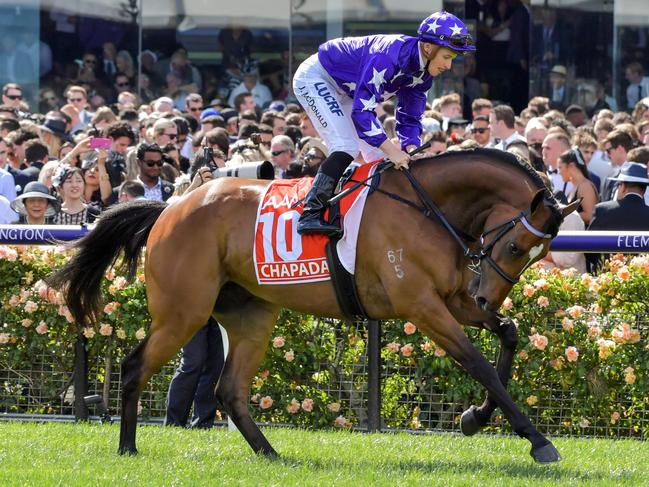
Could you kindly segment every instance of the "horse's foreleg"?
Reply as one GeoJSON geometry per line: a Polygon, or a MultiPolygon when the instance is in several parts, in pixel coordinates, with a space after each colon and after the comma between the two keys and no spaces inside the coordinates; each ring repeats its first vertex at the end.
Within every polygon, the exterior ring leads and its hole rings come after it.
{"type": "Polygon", "coordinates": [[[520,411],[511,398],[501,380],[495,368],[472,344],[462,328],[452,316],[440,300],[436,300],[438,306],[430,310],[429,316],[434,316],[434,320],[428,319],[416,320],[415,324],[438,344],[466,370],[470,375],[487,389],[489,397],[499,406],[510,422],[514,431],[520,436],[528,439],[532,443],[531,455],[538,463],[547,463],[558,461],[560,457],[557,451],[550,441],[537,431],[528,418],[520,411]]]}
{"type": "MultiPolygon", "coordinates": [[[[492,330],[498,337],[500,341],[500,348],[496,368],[499,378],[506,389],[511,373],[511,369],[517,342],[517,330],[515,324],[509,319],[503,318],[497,327],[492,330]]],[[[472,406],[462,414],[461,421],[461,430],[464,435],[470,436],[476,433],[487,424],[497,406],[496,402],[488,392],[485,402],[479,407],[472,406]]]]}
{"type": "Polygon", "coordinates": [[[258,369],[266,351],[271,333],[277,319],[279,310],[276,306],[254,298],[236,311],[216,315],[218,320],[228,332],[229,349],[222,374],[216,389],[216,397],[254,451],[274,458],[277,454],[251,417],[248,408],[251,381],[258,369]]]}

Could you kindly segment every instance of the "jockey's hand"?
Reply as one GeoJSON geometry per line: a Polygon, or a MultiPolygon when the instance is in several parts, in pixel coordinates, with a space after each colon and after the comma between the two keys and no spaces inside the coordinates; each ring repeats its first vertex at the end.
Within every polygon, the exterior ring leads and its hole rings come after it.
{"type": "Polygon", "coordinates": [[[410,157],[407,153],[401,150],[399,146],[388,140],[386,140],[380,147],[393,164],[396,169],[408,168],[410,157]]]}
{"type": "Polygon", "coordinates": [[[389,158],[393,163],[395,169],[407,169],[409,166],[410,156],[405,152],[400,150],[399,152],[389,158]]]}

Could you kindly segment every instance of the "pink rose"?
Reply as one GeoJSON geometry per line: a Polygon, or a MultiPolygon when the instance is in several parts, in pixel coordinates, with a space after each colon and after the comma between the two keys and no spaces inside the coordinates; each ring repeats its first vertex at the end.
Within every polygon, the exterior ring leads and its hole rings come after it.
{"type": "Polygon", "coordinates": [[[39,334],[43,334],[47,333],[48,329],[48,327],[45,321],[41,321],[37,327],[36,326],[35,331],[39,334]]]}
{"type": "Polygon", "coordinates": [[[143,340],[146,336],[146,332],[143,328],[139,328],[135,333],[135,335],[136,339],[141,340],[143,340]]]}
{"type": "Polygon", "coordinates": [[[430,341],[426,341],[420,345],[420,348],[424,351],[428,351],[432,350],[433,346],[433,345],[430,341]]]}
{"type": "Polygon", "coordinates": [[[443,349],[437,346],[434,352],[434,356],[438,357],[442,357],[446,355],[446,351],[443,349]]]}
{"type": "Polygon", "coordinates": [[[86,327],[83,331],[83,335],[87,338],[90,339],[94,337],[96,333],[94,329],[90,327],[86,327]]]}
{"type": "Polygon", "coordinates": [[[341,408],[341,407],[340,403],[336,402],[332,402],[334,403],[330,403],[327,405],[327,409],[332,412],[339,412],[341,408]]]}
{"type": "Polygon", "coordinates": [[[112,281],[115,277],[115,272],[113,267],[110,267],[106,272],[105,276],[108,281],[112,281]]]}
{"type": "Polygon", "coordinates": [[[128,283],[126,279],[122,276],[118,276],[112,281],[115,286],[117,290],[121,290],[127,287],[128,283]]]}
{"type": "Polygon", "coordinates": [[[273,339],[272,344],[274,348],[282,348],[285,344],[285,340],[282,336],[278,336],[273,339]]]}
{"type": "Polygon", "coordinates": [[[621,415],[618,411],[614,411],[611,415],[611,423],[613,424],[620,420],[621,415]]]}
{"type": "Polygon", "coordinates": [[[623,266],[618,269],[617,273],[617,277],[624,281],[628,280],[630,278],[630,274],[629,270],[627,266],[623,266]]]}
{"type": "Polygon", "coordinates": [[[109,302],[104,306],[104,310],[103,310],[105,314],[112,314],[115,310],[116,309],[113,302],[109,302]]]}
{"type": "Polygon", "coordinates": [[[294,352],[292,349],[286,352],[285,353],[285,359],[287,362],[291,362],[294,360],[294,356],[295,356],[294,352]]]}
{"type": "Polygon", "coordinates": [[[574,328],[574,322],[570,319],[568,317],[564,317],[562,321],[562,327],[565,331],[570,332],[572,332],[574,328]]]}
{"type": "Polygon", "coordinates": [[[511,309],[513,306],[513,302],[510,297],[506,297],[502,304],[501,308],[506,311],[511,309]]]}
{"type": "Polygon", "coordinates": [[[630,385],[634,384],[634,383],[636,379],[634,372],[634,368],[632,367],[628,367],[624,370],[625,374],[625,382],[630,385]]]}
{"type": "Polygon", "coordinates": [[[113,328],[108,324],[101,324],[99,331],[99,333],[103,336],[109,336],[112,334],[113,328]]]}
{"type": "Polygon", "coordinates": [[[351,424],[344,416],[340,415],[334,421],[334,426],[341,428],[351,428],[351,424]]]}
{"type": "Polygon", "coordinates": [[[261,409],[267,409],[271,407],[273,403],[273,399],[269,396],[265,396],[260,399],[260,400],[259,404],[261,409]]]}
{"type": "Polygon", "coordinates": [[[261,377],[265,379],[266,378],[269,376],[269,370],[267,369],[263,371],[260,374],[261,377]]]}
{"type": "Polygon", "coordinates": [[[291,402],[288,404],[286,408],[288,413],[293,414],[295,414],[299,411],[300,407],[300,403],[294,398],[292,398],[291,402]]]}
{"type": "Polygon", "coordinates": [[[27,318],[26,318],[21,321],[21,325],[26,328],[30,327],[31,326],[33,322],[31,319],[27,318]]]}
{"type": "Polygon", "coordinates": [[[20,297],[16,295],[12,295],[9,300],[8,303],[11,308],[15,308],[19,303],[20,305],[20,297]]]}
{"type": "Polygon", "coordinates": [[[38,310],[38,305],[34,302],[30,300],[28,300],[25,304],[24,308],[26,313],[32,313],[38,310]]]}
{"type": "Polygon", "coordinates": [[[539,296],[538,300],[537,298],[537,303],[540,307],[544,308],[548,306],[549,304],[549,299],[545,296],[539,296]]]}
{"type": "Polygon", "coordinates": [[[404,357],[409,357],[411,356],[414,349],[413,345],[409,343],[405,345],[399,349],[404,357]]]}
{"type": "Polygon", "coordinates": [[[414,334],[417,330],[416,326],[412,323],[410,322],[406,322],[404,325],[404,330],[405,334],[410,335],[414,334]]]}
{"type": "Polygon", "coordinates": [[[302,402],[301,406],[303,410],[307,412],[311,412],[313,410],[314,400],[310,398],[305,398],[302,402]]]}
{"type": "Polygon", "coordinates": [[[578,358],[579,354],[577,348],[573,346],[570,346],[565,349],[565,353],[566,357],[569,362],[576,362],[578,358]]]}
{"type": "Polygon", "coordinates": [[[541,278],[533,282],[533,285],[538,289],[546,290],[549,288],[549,284],[546,279],[541,278]]]}
{"type": "Polygon", "coordinates": [[[392,342],[386,345],[386,347],[390,353],[398,353],[400,348],[400,344],[395,342],[392,342]]]}
{"type": "Polygon", "coordinates": [[[9,343],[11,336],[10,334],[4,333],[0,333],[0,344],[5,344],[9,343]]]}
{"type": "Polygon", "coordinates": [[[142,283],[145,283],[145,275],[143,274],[139,274],[137,277],[138,281],[142,283]]]}
{"type": "Polygon", "coordinates": [[[548,343],[548,338],[543,335],[541,335],[537,333],[533,335],[528,337],[534,348],[538,349],[539,350],[544,350],[546,347],[548,343]]]}
{"type": "Polygon", "coordinates": [[[528,284],[525,284],[523,288],[523,294],[528,297],[529,297],[533,296],[536,290],[534,287],[528,284]]]}
{"type": "Polygon", "coordinates": [[[49,289],[47,285],[41,281],[39,281],[39,283],[43,283],[39,286],[38,285],[37,291],[39,296],[43,301],[47,300],[48,296],[48,289],[49,289]]]}
{"type": "Polygon", "coordinates": [[[585,309],[581,306],[576,305],[571,307],[570,307],[566,310],[570,316],[574,319],[575,319],[582,315],[585,309]]]}
{"type": "Polygon", "coordinates": [[[254,403],[258,403],[260,398],[260,394],[257,393],[252,396],[251,395],[250,401],[254,403]]]}

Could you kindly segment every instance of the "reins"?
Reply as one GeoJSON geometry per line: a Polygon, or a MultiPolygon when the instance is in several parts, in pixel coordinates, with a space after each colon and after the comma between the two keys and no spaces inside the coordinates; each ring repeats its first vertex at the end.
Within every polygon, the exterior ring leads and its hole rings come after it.
{"type": "MultiPolygon", "coordinates": [[[[377,188],[375,190],[420,212],[427,218],[433,220],[433,215],[449,233],[462,249],[464,256],[470,259],[471,263],[468,267],[471,271],[479,275],[481,274],[480,264],[483,259],[505,280],[511,284],[518,282],[520,276],[525,269],[513,277],[503,270],[490,255],[493,248],[499,240],[520,222],[527,231],[540,238],[551,239],[552,235],[543,232],[534,227],[527,219],[530,213],[530,209],[525,210],[512,219],[497,225],[482,233],[479,238],[480,246],[476,251],[472,251],[464,240],[476,240],[465,233],[465,239],[459,235],[460,231],[453,226],[433,201],[412,173],[408,167],[400,170],[407,178],[423,206],[417,204],[399,195],[377,188]],[[485,246],[485,237],[493,232],[497,232],[495,237],[485,246]]],[[[330,200],[330,203],[334,203],[342,198],[355,189],[361,186],[369,186],[367,182],[393,166],[391,162],[387,160],[380,163],[375,172],[364,180],[357,182],[347,190],[340,193],[330,200]]]]}

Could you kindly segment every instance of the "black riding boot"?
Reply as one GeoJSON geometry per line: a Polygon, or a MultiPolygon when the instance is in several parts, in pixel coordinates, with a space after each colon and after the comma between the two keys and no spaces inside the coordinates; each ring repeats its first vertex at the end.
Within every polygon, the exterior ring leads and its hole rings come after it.
{"type": "Polygon", "coordinates": [[[326,234],[330,236],[340,236],[342,232],[340,226],[326,223],[323,219],[327,201],[332,197],[338,181],[324,173],[318,173],[315,177],[312,188],[307,195],[304,204],[304,209],[297,226],[297,232],[300,234],[326,234]]]}
{"type": "Polygon", "coordinates": [[[342,229],[337,226],[326,223],[323,219],[327,201],[331,198],[337,185],[338,181],[347,167],[353,160],[353,156],[341,151],[335,151],[326,158],[321,165],[315,177],[313,185],[306,197],[304,204],[304,210],[299,220],[297,227],[298,234],[325,234],[331,236],[338,236],[342,235],[342,229]]]}

